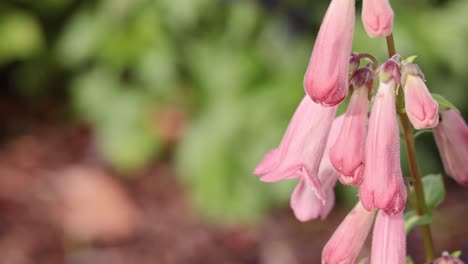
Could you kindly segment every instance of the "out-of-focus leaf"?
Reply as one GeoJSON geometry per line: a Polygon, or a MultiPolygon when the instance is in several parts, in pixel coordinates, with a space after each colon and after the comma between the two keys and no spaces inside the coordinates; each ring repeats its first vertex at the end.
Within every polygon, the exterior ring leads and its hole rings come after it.
{"type": "Polygon", "coordinates": [[[40,13],[49,16],[56,16],[60,14],[66,8],[70,6],[70,4],[74,1],[70,0],[43,0],[39,1],[23,1],[26,5],[30,6],[40,11],[40,13]]]}
{"type": "Polygon", "coordinates": [[[412,256],[407,256],[407,259],[406,263],[409,264],[414,264],[414,262],[412,258],[410,257],[412,256]]]}
{"type": "Polygon", "coordinates": [[[150,101],[134,87],[123,89],[112,72],[102,69],[97,69],[84,75],[75,81],[73,91],[76,107],[80,113],[80,117],[86,119],[93,127],[97,134],[98,144],[103,155],[108,161],[118,169],[125,171],[129,171],[141,167],[158,151],[159,143],[155,130],[152,126],[149,111],[150,101]]]}
{"type": "Polygon", "coordinates": [[[417,215],[414,211],[410,211],[405,213],[404,218],[405,216],[405,230],[407,234],[414,228],[423,225],[430,224],[432,221],[432,217],[428,215],[421,215],[423,216],[417,215]]]}
{"type": "MultiPolygon", "coordinates": [[[[161,14],[171,29],[175,32],[181,33],[185,32],[190,29],[196,27],[197,23],[202,16],[202,14],[208,13],[209,14],[213,7],[213,6],[217,4],[216,1],[206,0],[193,0],[189,1],[183,0],[161,0],[157,1],[161,14]]],[[[222,11],[218,9],[217,11],[222,11]]]]}
{"type": "Polygon", "coordinates": [[[441,204],[445,198],[446,193],[442,175],[440,174],[431,174],[423,177],[422,180],[424,191],[426,203],[429,209],[431,210],[441,204]]]}
{"type": "Polygon", "coordinates": [[[230,2],[230,6],[227,24],[225,33],[229,40],[230,41],[234,41],[233,45],[248,45],[249,39],[254,35],[255,29],[258,24],[260,16],[260,9],[258,5],[254,2],[248,1],[236,1],[231,3],[230,2]]]}
{"type": "Polygon", "coordinates": [[[452,252],[451,255],[452,256],[456,258],[460,258],[461,254],[462,256],[462,251],[460,250],[459,250],[452,252]]]}
{"type": "MultiPolygon", "coordinates": [[[[430,213],[435,207],[436,207],[442,203],[445,198],[446,193],[442,175],[440,174],[430,174],[422,177],[422,183],[424,190],[425,201],[430,213]]],[[[416,197],[413,185],[410,189],[411,195],[414,197],[416,197]]]]}
{"type": "MultiPolygon", "coordinates": [[[[214,219],[222,219],[228,221],[237,220],[251,221],[256,219],[264,213],[272,203],[280,200],[284,202],[292,189],[291,182],[286,182],[275,184],[269,184],[261,183],[256,176],[251,173],[257,160],[244,158],[245,155],[250,155],[256,146],[247,144],[259,139],[252,128],[245,124],[246,120],[250,123],[249,119],[245,119],[245,109],[240,101],[232,101],[214,105],[215,109],[208,109],[192,124],[178,150],[178,162],[180,173],[191,186],[191,190],[195,198],[195,205],[206,215],[214,219]]],[[[265,121],[256,119],[259,123],[265,121]]]]}
{"type": "Polygon", "coordinates": [[[79,65],[92,58],[96,51],[99,42],[104,38],[105,38],[109,29],[104,21],[100,20],[91,10],[84,9],[79,12],[69,21],[57,43],[56,51],[57,57],[62,65],[70,67],[78,67],[79,65]]]}
{"type": "Polygon", "coordinates": [[[170,49],[155,49],[147,52],[138,62],[136,66],[136,74],[138,79],[142,81],[147,89],[152,95],[160,97],[170,94],[178,83],[178,72],[174,54],[170,49]]]}
{"type": "Polygon", "coordinates": [[[97,124],[103,122],[106,118],[108,112],[109,114],[109,109],[107,106],[108,102],[114,97],[120,85],[114,74],[108,70],[103,68],[99,68],[83,74],[73,81],[72,92],[73,104],[80,117],[97,124]]]}
{"type": "Polygon", "coordinates": [[[414,139],[416,139],[422,135],[425,134],[432,134],[433,132],[433,130],[431,129],[422,129],[424,130],[419,130],[415,133],[413,135],[414,139]]]}
{"type": "Polygon", "coordinates": [[[2,63],[14,59],[26,59],[36,55],[40,52],[43,47],[43,40],[42,31],[37,19],[30,14],[14,10],[0,15],[0,63],[2,63]]]}
{"type": "Polygon", "coordinates": [[[439,109],[441,110],[452,109],[460,113],[460,112],[453,103],[452,103],[444,97],[438,94],[432,93],[432,97],[437,101],[439,105],[439,109]]]}
{"type": "Polygon", "coordinates": [[[146,56],[147,52],[159,47],[161,45],[161,41],[164,45],[166,40],[160,28],[160,22],[158,18],[151,9],[148,11],[139,12],[137,16],[131,16],[127,17],[121,21],[116,21],[114,26],[118,26],[120,30],[116,31],[111,34],[100,43],[97,53],[97,57],[101,59],[105,62],[119,67],[123,67],[134,64],[141,58],[146,56]]]}
{"type": "Polygon", "coordinates": [[[125,18],[132,15],[139,6],[143,3],[148,2],[144,0],[99,0],[97,10],[97,15],[101,16],[104,18],[114,22],[120,21],[125,18]]]}
{"type": "Polygon", "coordinates": [[[150,122],[147,102],[145,98],[138,94],[129,91],[120,93],[106,103],[107,115],[103,122],[94,124],[97,130],[100,149],[106,158],[117,168],[125,172],[134,170],[143,166],[156,154],[159,146],[157,135],[150,122]]]}

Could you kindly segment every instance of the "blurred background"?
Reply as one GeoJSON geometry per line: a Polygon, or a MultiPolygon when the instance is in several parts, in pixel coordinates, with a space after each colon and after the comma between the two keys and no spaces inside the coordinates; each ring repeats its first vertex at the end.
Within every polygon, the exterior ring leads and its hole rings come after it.
{"type": "MultiPolygon", "coordinates": [[[[289,196],[296,182],[261,184],[251,171],[267,151],[278,144],[292,114],[303,95],[302,80],[320,23],[328,5],[327,0],[0,0],[0,262],[16,264],[29,263],[169,263],[319,263],[322,247],[356,200],[354,188],[337,186],[337,205],[327,220],[302,223],[297,221],[289,208],[289,196]]],[[[446,95],[468,118],[468,105],[465,92],[468,85],[468,0],[393,0],[392,5],[396,14],[395,37],[398,52],[404,57],[418,55],[417,62],[425,73],[430,91],[446,95]]],[[[446,178],[447,198],[433,216],[433,233],[438,252],[464,249],[468,257],[467,191],[446,178]]],[[[422,173],[444,172],[431,133],[416,139],[422,173]]],[[[368,39],[359,17],[361,2],[359,0],[353,51],[373,53],[381,62],[386,58],[385,39],[368,39]]],[[[410,233],[408,249],[418,263],[423,263],[420,232],[416,230],[410,233]]],[[[361,256],[368,256],[371,248],[368,242],[361,256]]]]}

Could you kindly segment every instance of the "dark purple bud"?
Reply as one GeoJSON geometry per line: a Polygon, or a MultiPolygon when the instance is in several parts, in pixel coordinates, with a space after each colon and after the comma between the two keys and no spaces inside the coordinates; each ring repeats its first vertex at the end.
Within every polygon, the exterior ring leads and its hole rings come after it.
{"type": "Polygon", "coordinates": [[[442,256],[435,260],[432,264],[464,264],[464,262],[457,258],[452,256],[447,252],[444,252],[442,256]]]}
{"type": "Polygon", "coordinates": [[[387,83],[392,80],[399,84],[401,78],[400,69],[397,61],[392,57],[392,59],[387,60],[385,63],[380,66],[378,70],[379,72],[379,77],[381,82],[386,83],[387,83]]]}
{"type": "Polygon", "coordinates": [[[350,57],[350,59],[348,73],[351,75],[357,71],[359,67],[360,63],[360,59],[358,54],[356,53],[352,53],[350,57]]]}
{"type": "Polygon", "coordinates": [[[373,86],[374,71],[372,69],[372,63],[368,63],[366,66],[356,71],[353,75],[350,81],[351,85],[352,85],[357,88],[358,87],[366,86],[367,85],[371,90],[373,86]]]}

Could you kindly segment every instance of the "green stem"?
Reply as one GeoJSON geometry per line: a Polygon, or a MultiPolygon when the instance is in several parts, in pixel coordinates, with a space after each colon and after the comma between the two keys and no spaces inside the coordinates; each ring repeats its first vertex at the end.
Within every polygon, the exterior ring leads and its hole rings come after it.
{"type": "MultiPolygon", "coordinates": [[[[413,136],[413,128],[406,114],[399,112],[398,113],[403,132],[407,156],[411,176],[413,180],[413,185],[416,196],[416,208],[414,208],[419,216],[420,215],[429,214],[428,208],[425,201],[424,190],[422,183],[416,156],[416,148],[413,136]]],[[[429,223],[420,227],[423,235],[423,240],[427,261],[433,261],[435,257],[431,231],[429,223]]],[[[393,36],[392,34],[387,37],[387,43],[389,58],[396,54],[393,36]]],[[[397,103],[398,107],[404,107],[404,97],[402,92],[400,91],[397,96],[397,103]]]]}
{"type": "Polygon", "coordinates": [[[372,55],[368,53],[359,53],[358,55],[359,59],[360,59],[364,58],[369,60],[371,61],[373,65],[372,66],[373,70],[375,71],[378,65],[378,62],[376,58],[372,55]]]}
{"type": "Polygon", "coordinates": [[[394,41],[393,34],[390,34],[386,39],[387,43],[388,53],[390,58],[396,54],[395,42],[394,41]]]}

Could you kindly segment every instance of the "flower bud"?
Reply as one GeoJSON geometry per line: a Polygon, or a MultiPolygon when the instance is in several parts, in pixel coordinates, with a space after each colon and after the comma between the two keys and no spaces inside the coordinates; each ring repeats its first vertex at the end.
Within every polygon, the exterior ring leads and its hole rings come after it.
{"type": "Polygon", "coordinates": [[[446,173],[462,185],[468,186],[468,128],[462,116],[457,111],[450,109],[440,111],[440,120],[438,126],[434,128],[434,135],[446,173]]]}
{"type": "Polygon", "coordinates": [[[464,262],[459,259],[452,256],[447,252],[444,252],[441,257],[437,258],[433,263],[434,264],[464,264],[464,262]]]}
{"type": "Polygon", "coordinates": [[[345,99],[348,91],[348,75],[355,19],[355,0],[332,0],[320,28],[304,79],[304,87],[307,93],[315,103],[319,103],[325,106],[333,106],[338,104],[345,99]]]}
{"type": "Polygon", "coordinates": [[[353,263],[354,263],[369,233],[374,217],[374,213],[368,211],[363,208],[359,201],[356,205],[339,226],[325,246],[322,252],[322,264],[353,263]]]}
{"type": "Polygon", "coordinates": [[[364,25],[366,31],[369,36],[374,38],[379,37],[384,37],[388,36],[392,33],[393,27],[393,20],[394,14],[388,0],[363,0],[362,13],[362,21],[364,25]]]}
{"type": "Polygon", "coordinates": [[[348,73],[351,77],[358,69],[360,64],[360,59],[358,54],[354,53],[352,53],[350,58],[349,65],[348,73]]]}
{"type": "Polygon", "coordinates": [[[351,84],[355,87],[346,112],[343,125],[338,138],[331,149],[330,156],[331,161],[336,170],[340,173],[339,178],[343,184],[356,185],[360,183],[362,178],[362,174],[364,169],[364,149],[366,137],[368,100],[368,93],[373,87],[373,74],[370,65],[357,71],[351,80],[351,84]]]}
{"type": "Polygon", "coordinates": [[[382,82],[387,83],[391,81],[395,81],[396,85],[400,83],[401,75],[398,63],[397,61],[399,57],[399,55],[395,55],[395,56],[388,60],[378,68],[380,82],[382,82]]]}
{"type": "Polygon", "coordinates": [[[437,126],[439,120],[438,109],[438,104],[432,97],[425,84],[424,76],[417,65],[412,63],[404,63],[402,66],[402,83],[405,96],[405,104],[406,112],[415,129],[419,129],[432,128],[437,126]]]}

